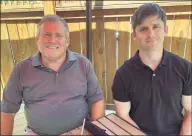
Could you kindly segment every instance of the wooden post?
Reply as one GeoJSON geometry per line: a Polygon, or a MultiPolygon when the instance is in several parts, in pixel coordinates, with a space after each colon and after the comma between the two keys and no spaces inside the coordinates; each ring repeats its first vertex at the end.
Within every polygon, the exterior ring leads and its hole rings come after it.
{"type": "Polygon", "coordinates": [[[91,26],[92,22],[92,1],[86,0],[86,37],[87,51],[87,57],[92,63],[92,24],[91,26]]]}
{"type": "Polygon", "coordinates": [[[55,12],[56,2],[55,0],[45,0],[44,2],[43,0],[44,8],[44,15],[53,14],[57,13],[55,12]]]}

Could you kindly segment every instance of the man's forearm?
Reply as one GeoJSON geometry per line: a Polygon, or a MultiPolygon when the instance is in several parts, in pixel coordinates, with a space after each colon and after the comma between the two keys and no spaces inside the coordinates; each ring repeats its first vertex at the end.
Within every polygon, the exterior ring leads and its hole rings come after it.
{"type": "Polygon", "coordinates": [[[181,132],[180,130],[180,135],[192,135],[192,129],[191,131],[192,125],[192,116],[191,118],[192,113],[190,112],[186,112],[184,118],[183,122],[182,123],[181,132]]]}
{"type": "Polygon", "coordinates": [[[131,119],[129,115],[124,116],[122,117],[121,115],[121,119],[122,118],[131,124],[138,128],[140,127],[131,119]]]}
{"type": "Polygon", "coordinates": [[[9,114],[1,112],[1,135],[12,135],[14,120],[14,114],[9,114]]]}
{"type": "Polygon", "coordinates": [[[104,116],[105,114],[105,105],[104,100],[102,100],[96,103],[92,104],[92,108],[91,115],[92,113],[91,118],[93,120],[94,120],[98,119],[104,116]]]}

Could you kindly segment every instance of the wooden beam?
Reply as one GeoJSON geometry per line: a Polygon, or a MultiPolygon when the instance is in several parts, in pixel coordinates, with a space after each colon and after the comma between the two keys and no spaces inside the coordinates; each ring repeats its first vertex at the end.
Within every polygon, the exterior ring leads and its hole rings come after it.
{"type": "MultiPolygon", "coordinates": [[[[124,9],[131,8],[137,8],[141,5],[145,3],[148,3],[149,1],[120,1],[122,2],[116,1],[99,0],[97,1],[92,1],[92,7],[93,11],[95,9],[121,9],[126,8],[124,9]]],[[[86,10],[86,6],[85,2],[87,1],[68,1],[64,0],[66,1],[61,1],[57,2],[56,8],[57,12],[58,10],[61,11],[61,10],[64,11],[81,10],[86,10]]],[[[163,0],[165,1],[150,1],[156,3],[162,7],[173,6],[183,6],[190,5],[191,7],[191,2],[190,0],[180,1],[182,0],[174,1],[167,1],[163,0]]]]}
{"type": "MultiPolygon", "coordinates": [[[[92,18],[104,17],[105,18],[112,18],[116,17],[125,18],[132,16],[132,15],[136,9],[137,8],[129,8],[125,9],[123,8],[121,9],[111,9],[97,10],[99,9],[92,10],[92,18]]],[[[27,20],[40,19],[44,16],[44,12],[42,11],[32,11],[34,12],[29,11],[27,12],[23,12],[5,13],[1,13],[1,20],[27,20]]],[[[192,15],[191,6],[192,5],[186,5],[184,6],[168,6],[162,7],[165,11],[168,16],[175,15],[192,15]]],[[[55,15],[56,14],[65,19],[72,20],[84,19],[86,18],[85,11],[83,10],[80,11],[56,11],[55,15]]],[[[48,1],[43,1],[46,2],[48,1]]],[[[45,15],[47,14],[46,12],[45,15]]],[[[47,2],[46,4],[48,4],[47,2]]]]}
{"type": "Polygon", "coordinates": [[[34,12],[43,11],[43,7],[39,7],[41,8],[22,8],[8,9],[2,9],[1,7],[1,13],[14,13],[12,14],[16,13],[21,12],[21,13],[28,12],[34,12]]]}
{"type": "Polygon", "coordinates": [[[44,16],[43,11],[37,11],[35,12],[24,12],[18,13],[20,12],[10,13],[1,13],[1,20],[29,20],[40,19],[44,16]]]}
{"type": "MultiPolygon", "coordinates": [[[[128,17],[132,16],[136,8],[124,8],[120,9],[110,9],[96,10],[92,10],[92,17],[128,17]]],[[[191,5],[186,5],[184,6],[170,6],[162,7],[165,11],[167,15],[187,15],[192,14],[191,7],[191,5]]],[[[57,11],[57,15],[58,15],[64,18],[80,18],[85,17],[85,11],[83,10],[79,10],[81,11],[57,11]]]]}
{"type": "Polygon", "coordinates": [[[52,0],[47,0],[43,2],[44,6],[44,15],[53,14],[57,13],[55,11],[56,1],[52,0]]]}

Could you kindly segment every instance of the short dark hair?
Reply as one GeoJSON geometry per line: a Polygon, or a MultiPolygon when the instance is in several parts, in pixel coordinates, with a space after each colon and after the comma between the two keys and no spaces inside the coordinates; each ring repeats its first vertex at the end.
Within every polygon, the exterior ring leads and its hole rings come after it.
{"type": "Polygon", "coordinates": [[[63,19],[57,15],[47,15],[43,17],[38,24],[37,28],[38,26],[37,35],[38,36],[40,32],[40,28],[43,23],[50,21],[57,21],[55,22],[59,21],[63,23],[65,30],[65,31],[67,35],[68,38],[69,36],[69,28],[67,22],[63,19]]]}
{"type": "Polygon", "coordinates": [[[131,22],[133,30],[134,32],[136,27],[136,26],[141,24],[144,20],[145,19],[149,16],[154,15],[158,15],[164,23],[164,26],[166,26],[166,20],[167,20],[165,11],[157,4],[155,3],[147,3],[142,5],[135,11],[135,12],[131,18],[131,22]]]}

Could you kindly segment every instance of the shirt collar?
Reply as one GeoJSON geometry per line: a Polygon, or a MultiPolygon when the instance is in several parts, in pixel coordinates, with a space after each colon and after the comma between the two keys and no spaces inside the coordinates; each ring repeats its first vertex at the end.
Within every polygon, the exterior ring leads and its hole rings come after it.
{"type": "MultiPolygon", "coordinates": [[[[38,52],[32,56],[32,65],[33,67],[38,66],[43,66],[43,65],[41,61],[41,54],[42,53],[38,52]]],[[[73,52],[68,49],[66,50],[67,54],[67,58],[66,62],[70,62],[78,60],[77,59],[77,58],[74,52],[73,52]]]]}
{"type": "Polygon", "coordinates": [[[73,52],[68,49],[67,50],[67,62],[76,61],[77,59],[77,57],[74,52],[73,52]]]}
{"type": "MultiPolygon", "coordinates": [[[[135,62],[134,65],[136,69],[141,69],[145,67],[146,66],[141,60],[139,55],[139,51],[138,49],[134,57],[135,62]]],[[[159,65],[161,66],[165,66],[168,65],[168,60],[169,52],[164,49],[163,50],[163,56],[159,65]]]]}
{"type": "Polygon", "coordinates": [[[169,58],[169,52],[164,49],[163,50],[163,56],[161,61],[160,64],[164,65],[168,65],[168,64],[169,60],[168,62],[169,58]]]}

